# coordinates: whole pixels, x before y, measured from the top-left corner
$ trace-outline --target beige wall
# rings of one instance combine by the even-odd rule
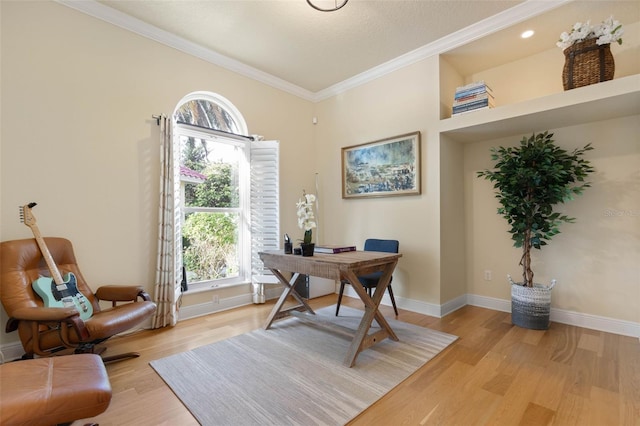
[[[18,221],[18,206],[34,200],[40,204],[33,210],[43,235],[63,236],[73,241],[83,273],[94,287],[104,284],[144,284],[150,292],[154,281],[158,201],[159,130],[151,114],[171,114],[181,98],[192,91],[205,90],[218,93],[230,100],[244,115],[250,132],[281,141],[282,206],[282,229],[292,229],[295,223],[295,202],[303,186],[310,188],[314,179],[304,158],[312,162],[313,126],[311,122],[313,105],[309,102],[231,72],[53,2],[2,2],[2,91],[0,240],[31,238],[31,231]],[[211,294],[185,298],[185,304],[210,301]],[[249,285],[225,292],[221,298],[234,293],[251,291]]]
[[[546,248],[533,251],[533,266],[535,281],[548,285],[552,279],[558,280],[551,299],[554,308],[636,322],[640,322],[638,303],[640,299],[640,275],[638,263],[640,256],[640,178],[638,166],[640,162],[640,147],[637,142],[640,131],[640,116],[635,116],[552,130],[557,144],[570,151],[591,142],[595,149],[585,154],[597,171],[589,178],[593,186],[585,190],[584,194],[560,207],[560,211],[576,218],[576,224],[562,224],[561,231]],[[506,275],[510,273],[515,281],[521,280],[522,273],[518,263],[522,252],[512,247],[507,224],[496,212],[499,203],[493,197],[492,183],[476,177],[476,171],[491,167],[489,149],[493,146],[518,144],[518,137],[465,146],[465,204],[468,252],[468,293],[503,299],[510,299],[509,288],[506,284]],[[484,281],[483,270],[493,270],[493,281]]]
[[[638,174],[640,119],[636,116],[556,129],[531,128],[528,133],[552,130],[558,145],[570,150],[591,142],[595,149],[586,154],[597,170],[590,180],[594,183],[583,195],[559,208],[576,219],[576,224],[565,224],[549,246],[534,251],[534,270],[537,282],[548,284],[554,278],[558,283],[552,295],[552,308],[640,323],[640,311],[636,301],[640,300],[640,182]],[[492,183],[475,178],[477,170],[491,167],[489,149],[494,146],[517,145],[522,135],[464,146],[464,167],[467,293],[471,294],[510,300],[510,289],[505,283],[508,272],[517,281],[522,275],[518,264],[521,254],[519,249],[513,249],[506,221],[496,214],[497,202],[493,196]],[[537,55],[477,73],[472,79],[490,81],[495,93],[497,105],[505,105],[562,91],[561,72],[565,58],[556,47]],[[640,23],[625,23],[625,44],[611,46],[616,62],[616,79],[640,72]],[[492,270],[492,281],[484,281],[484,270]]]
[[[439,271],[440,253],[439,240],[439,142],[429,131],[438,114],[437,93],[438,68],[436,59],[430,59],[415,64],[317,104],[316,146],[317,166],[322,179],[321,198],[321,220],[324,242],[355,244],[361,249],[366,238],[391,238],[400,240],[400,249],[403,254],[394,275],[393,287],[395,296],[431,303],[440,303]],[[341,199],[341,148],[408,133],[420,130],[422,139],[422,195],[412,196],[362,199]]]
[[[442,139],[440,145],[440,160],[441,188],[440,223],[441,233],[440,238],[441,260],[441,293],[440,304],[453,300],[467,293],[466,284],[466,256],[464,190],[463,168],[464,160],[464,145]]]
[[[493,145],[518,143],[519,137],[465,145],[453,144],[438,135],[441,107],[451,100],[440,99],[439,75],[449,69],[434,56],[314,105],[313,104],[52,2],[0,2],[2,55],[1,98],[0,240],[31,237],[31,231],[17,220],[17,207],[32,200],[40,203],[35,212],[43,234],[65,236],[73,241],[85,275],[92,285],[142,283],[150,290],[154,278],[158,174],[158,129],[151,114],[171,113],[180,99],[191,91],[208,90],[228,98],[245,116],[250,132],[281,141],[281,229],[298,239],[300,232],[295,223],[295,203],[303,189],[313,192],[317,172],[321,205],[319,242],[354,243],[360,248],[367,237],[398,238],[403,256],[394,275],[394,292],[404,303],[417,308],[439,306],[467,293],[509,300],[509,289],[503,279],[507,272],[517,277],[518,252],[512,248],[505,222],[495,213],[496,203],[489,183],[476,178],[475,171],[490,166],[489,149]],[[536,257],[536,274],[541,281],[559,280],[552,303],[556,308],[640,323],[638,251],[639,230],[638,116],[554,130],[561,146],[573,147],[592,141],[597,150],[588,153],[597,169],[593,186],[584,196],[566,206],[566,212],[577,217],[577,223],[565,225],[556,240]],[[420,130],[422,137],[422,195],[416,196],[347,200],[341,198],[341,148]],[[559,81],[558,52],[549,50],[534,59],[550,67],[540,74]],[[496,92],[513,71],[513,65],[473,75],[497,82]],[[185,305],[210,302],[211,293],[185,297]],[[221,298],[249,292],[249,286],[220,293]],[[493,281],[483,281],[483,270],[492,269]],[[637,43],[624,51],[623,58],[638,50]],[[442,96],[451,96],[453,88],[445,88]],[[453,77],[446,85],[458,84]]]

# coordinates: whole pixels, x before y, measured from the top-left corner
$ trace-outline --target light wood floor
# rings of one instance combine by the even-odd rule
[[[638,339],[553,323],[548,331],[525,330],[511,325],[509,314],[471,306],[467,306],[441,319],[401,310],[397,319],[457,335],[460,339],[352,421],[348,425],[558,425],[640,425],[640,343]],[[180,322],[176,327],[161,330],[141,331],[131,335],[115,337],[106,342],[107,355],[134,350],[141,352],[140,358],[114,363],[107,366],[113,390],[113,397],[109,410],[92,420],[103,426],[118,425],[197,425],[196,421],[149,365],[149,361],[224,339],[261,327],[273,304],[253,305]],[[331,295],[310,301],[313,309],[334,304],[337,296]],[[360,308],[360,301],[344,297],[344,305]],[[385,316],[393,317],[393,310],[385,305],[382,309]],[[73,426],[85,424],[85,420],[74,422]]]

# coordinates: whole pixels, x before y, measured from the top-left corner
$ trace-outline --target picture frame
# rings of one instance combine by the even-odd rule
[[[341,148],[342,170],[342,199],[416,195],[421,194],[421,135],[419,131],[361,144]]]

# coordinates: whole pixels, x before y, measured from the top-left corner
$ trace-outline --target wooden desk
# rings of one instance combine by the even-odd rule
[[[264,327],[266,329],[270,328],[274,320],[292,315],[307,321],[319,322],[314,311],[294,289],[294,285],[299,275],[303,274],[336,280],[348,280],[365,305],[365,313],[354,336],[352,331],[333,324],[324,324],[336,331],[348,333],[353,339],[344,361],[345,365],[352,367],[358,354],[363,350],[388,337],[395,341],[399,340],[378,308],[382,298],[389,284],[393,272],[401,254],[365,251],[358,251],[335,254],[316,254],[310,257],[286,254],[280,250],[260,252],[259,256],[263,262],[286,287],[269,316]],[[377,271],[383,272],[372,298],[368,294],[356,277]],[[301,304],[284,310],[284,303],[290,294]],[[369,335],[369,330],[374,318],[382,329]],[[286,279],[282,272],[290,272],[294,274],[290,280]]]

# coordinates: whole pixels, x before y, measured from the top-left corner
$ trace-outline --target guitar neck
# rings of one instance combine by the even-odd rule
[[[42,236],[41,235],[37,225],[34,224],[29,226],[32,231],[38,245],[49,270],[56,284],[63,284],[64,281],[60,272],[57,267],[51,254]]]

